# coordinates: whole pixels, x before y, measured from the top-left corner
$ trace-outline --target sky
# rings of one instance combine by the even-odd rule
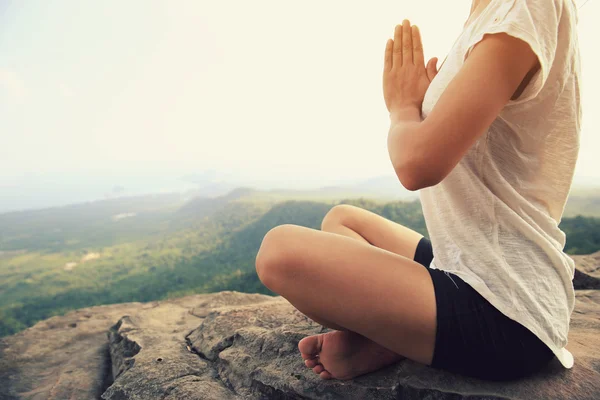
[[[339,0],[169,1],[0,0],[0,211],[79,200],[100,195],[119,185],[131,193],[153,187],[164,191],[189,185],[180,177],[210,171],[221,176],[236,176],[249,181],[313,185],[359,180],[393,173],[387,151],[388,114],[382,95],[383,55],[386,41],[405,17],[421,28],[426,59],[438,56],[440,65],[468,18],[472,0],[379,0],[375,2]],[[575,180],[590,182],[600,181],[600,136],[599,103],[600,79],[596,71],[599,58],[593,38],[600,38],[600,0],[590,0],[580,12],[578,30],[582,60],[582,101],[584,109],[580,153]]]

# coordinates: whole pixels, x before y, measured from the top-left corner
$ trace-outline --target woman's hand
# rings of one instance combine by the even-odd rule
[[[383,86],[384,96],[387,108],[390,113],[409,107],[417,107],[420,111],[423,100],[430,83],[438,72],[436,67],[437,57],[431,58],[425,68],[422,42],[419,30],[416,25],[411,26],[409,20],[405,19],[401,25],[397,25],[395,29],[394,40],[389,39],[386,45],[383,78]]]

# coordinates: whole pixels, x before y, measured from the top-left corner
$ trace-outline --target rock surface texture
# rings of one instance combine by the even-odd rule
[[[573,280],[575,289],[600,289],[600,251],[599,251],[589,255],[580,255],[572,256],[576,264],[576,268],[574,280]]]
[[[229,291],[190,296],[175,300],[146,303],[131,303],[87,308],[49,319],[15,335],[0,340],[0,399],[96,399],[113,400],[136,399],[402,399],[600,399],[600,290],[591,289],[599,277],[600,252],[587,256],[574,256],[580,272],[574,282],[577,296],[567,347],[575,356],[575,366],[567,371],[555,359],[544,371],[527,379],[511,382],[487,382],[442,371],[405,359],[383,369],[347,381],[323,380],[304,364],[297,348],[298,341],[305,336],[329,330],[307,318],[283,298]]]

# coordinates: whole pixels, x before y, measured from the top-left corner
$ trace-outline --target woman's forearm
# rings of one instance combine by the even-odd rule
[[[389,114],[391,122],[387,142],[390,159],[395,171],[403,186],[410,190],[419,190],[423,180],[419,173],[421,162],[423,145],[422,142],[424,138],[420,135],[419,128],[422,123],[420,107],[412,106],[396,110]]]

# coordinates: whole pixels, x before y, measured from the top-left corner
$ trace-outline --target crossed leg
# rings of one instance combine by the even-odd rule
[[[398,254],[413,260],[417,246],[423,235],[409,228],[385,218],[375,213],[359,207],[347,204],[341,204],[331,208],[322,221],[321,230],[346,236]],[[305,314],[316,322],[326,327],[342,331],[350,331],[345,328],[317,316]],[[311,368],[315,366],[309,359],[305,364]]]
[[[320,375],[324,378],[348,379],[368,372],[405,357],[429,365],[433,356],[436,322],[435,296],[431,279],[425,268],[411,259],[360,240],[334,233],[320,231],[294,225],[281,225],[274,228],[265,235],[256,259],[257,272],[264,285],[284,297],[300,311],[313,319],[327,321],[346,330],[324,334],[317,345],[323,370]],[[386,356],[376,359],[384,348],[389,350]],[[375,355],[368,350],[377,350]],[[368,356],[371,360],[364,362]]]

